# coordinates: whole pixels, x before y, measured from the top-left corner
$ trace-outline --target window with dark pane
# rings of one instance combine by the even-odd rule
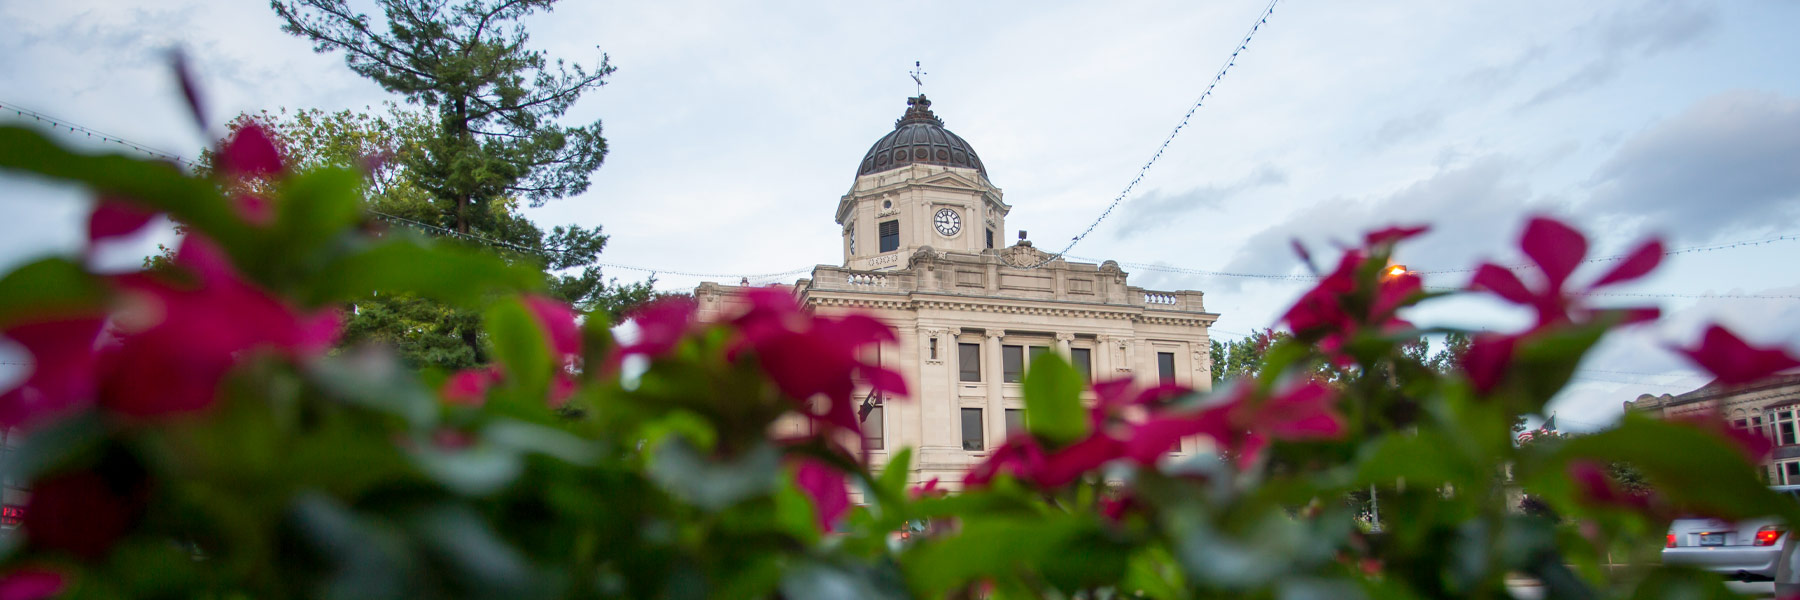
[[[1002,381],[1008,383],[1016,383],[1021,381],[1024,369],[1024,347],[1017,345],[1007,345],[1002,347],[1003,377]]]
[[[1005,432],[1009,438],[1025,430],[1023,409],[1010,409],[1005,409]]]
[[[890,252],[898,249],[899,245],[899,227],[898,220],[892,220],[881,222],[878,227],[879,235],[879,252]]]
[[[871,450],[884,450],[884,437],[885,411],[883,406],[875,405],[861,424],[865,443],[865,448]]]
[[[961,408],[963,450],[980,450],[984,449],[983,435],[982,408]]]
[[[1092,382],[1092,350],[1088,348],[1070,348],[1070,359],[1073,366],[1081,375],[1084,382]]]
[[[960,381],[967,382],[981,382],[980,353],[980,344],[974,343],[959,343],[959,359]]]
[[[938,340],[935,336],[928,339],[929,353],[929,360],[938,360]]]
[[[986,248],[991,249],[995,248],[994,229],[986,229]]]
[[[1157,355],[1157,363],[1160,382],[1165,383],[1175,383],[1175,357],[1174,353],[1166,352],[1159,352]]]

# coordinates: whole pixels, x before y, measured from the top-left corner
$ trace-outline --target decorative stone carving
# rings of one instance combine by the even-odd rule
[[[1027,241],[1022,241],[999,252],[1004,263],[1010,266],[1023,268],[1032,267],[1047,263],[1054,255],[1036,249]]]
[[[1054,339],[1061,342],[1071,342],[1075,339],[1075,335],[1072,333],[1059,333],[1054,334]]]

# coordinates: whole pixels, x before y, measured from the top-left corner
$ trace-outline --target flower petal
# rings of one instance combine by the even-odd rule
[[[1559,221],[1545,217],[1534,217],[1528,223],[1521,240],[1521,250],[1543,270],[1548,283],[1547,293],[1560,294],[1568,277],[1585,257],[1587,252],[1587,241],[1580,232]]]
[[[496,373],[491,368],[476,368],[461,370],[447,379],[440,389],[440,396],[448,403],[466,406],[479,406],[484,404],[489,386],[496,380]]]
[[[0,394],[0,427],[19,427],[40,423],[91,404],[94,398],[97,358],[95,345],[105,321],[97,317],[80,318],[14,325],[2,333],[22,346],[34,358],[30,373],[15,387]]]
[[[225,144],[220,153],[220,164],[224,171],[231,174],[256,177],[281,174],[283,167],[283,160],[280,152],[265,129],[259,124],[250,122],[237,130]]]
[[[157,213],[143,209],[130,201],[118,198],[102,197],[97,202],[88,220],[88,236],[90,243],[118,237],[128,236],[142,229]]]
[[[1470,289],[1490,291],[1515,304],[1528,305],[1535,305],[1537,298],[1511,270],[1492,264],[1483,264],[1478,269],[1469,286]]]
[[[1800,366],[1800,361],[1779,347],[1761,348],[1753,347],[1729,331],[1715,324],[1708,328],[1700,345],[1695,348],[1678,348],[1677,350],[1716,376],[1719,382],[1728,385],[1750,383],[1767,377],[1781,371]]]
[[[65,576],[58,572],[26,567],[16,570],[0,576],[0,600],[45,600],[54,597],[62,592],[66,585]]]
[[[1486,393],[1491,391],[1499,385],[1504,378],[1512,360],[1514,349],[1518,340],[1517,336],[1482,335],[1474,338],[1463,357],[1462,366],[1472,385],[1478,392]]]
[[[820,461],[808,458],[798,459],[795,475],[795,483],[813,502],[817,519],[822,531],[833,531],[836,523],[849,509],[851,505],[846,478],[841,472]]]
[[[1640,278],[1656,268],[1664,257],[1664,247],[1661,240],[1651,240],[1633,250],[1616,266],[1590,287],[1596,288]]]
[[[560,301],[537,295],[527,295],[522,299],[544,331],[552,353],[559,363],[564,359],[581,354],[581,338],[574,311]]]
[[[1390,227],[1368,233],[1365,237],[1365,246],[1370,247],[1398,242],[1418,235],[1428,230],[1427,226],[1410,227],[1390,226]]]

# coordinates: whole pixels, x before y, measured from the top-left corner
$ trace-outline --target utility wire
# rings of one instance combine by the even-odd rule
[[[1062,251],[1037,264],[1022,268],[1034,269],[1060,258],[1110,214],[1156,161],[1229,69],[1280,0],[1272,0],[1231,57],[1152,158],[1105,212]],[[124,146],[145,154],[196,167],[198,163],[178,155],[61,119],[6,101],[0,103],[0,109],[49,124],[53,130],[64,130]],[[496,240],[378,211],[369,210],[378,218],[430,232],[542,257],[555,256],[558,251],[530,248],[500,240]],[[1194,275],[1308,282],[1322,279],[1316,275],[1228,272],[1142,263],[1121,262],[1117,264],[1137,269]],[[614,263],[593,262],[598,266],[657,274],[709,278],[731,278],[764,280],[808,273],[811,267],[772,273],[747,274],[737,273],[707,273],[662,269]],[[1799,295],[1631,293],[1616,292],[1587,292],[1573,295],[1599,297],[1676,298],[1692,299],[1800,299]],[[1725,250],[1800,239],[1800,235],[1783,235],[1777,237],[1674,249],[1665,252],[1664,256]],[[1471,272],[1473,268],[1415,272],[1419,274],[1445,274]],[[1588,258],[1583,263],[1622,260],[1626,255]],[[1463,291],[1459,288],[1432,287],[1432,291]],[[1097,259],[1068,256],[1077,260],[1101,262]],[[1534,268],[1531,264],[1506,268]]]
[[[1271,0],[1240,42],[1178,123],[1133,178],[1100,215],[1081,233],[1077,235],[1060,251],[1033,265],[1017,267],[1027,269],[1036,269],[1060,258],[1095,230],[1121,203],[1142,180],[1187,125],[1195,113],[1212,94],[1253,38],[1270,16],[1279,0]]]
[[[21,117],[30,117],[35,121],[49,124],[52,128],[66,130],[70,133],[83,133],[89,138],[97,138],[104,142],[115,143],[149,155],[171,160],[191,167],[198,166],[195,162],[179,155],[84,126],[30,109],[8,101],[0,101],[0,111],[10,111]]]

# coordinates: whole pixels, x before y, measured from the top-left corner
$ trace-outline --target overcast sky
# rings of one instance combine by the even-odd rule
[[[1289,239],[1323,248],[1389,222],[1434,224],[1433,232],[1402,250],[1401,262],[1425,271],[1471,267],[1480,258],[1517,262],[1514,241],[1526,213],[1562,215],[1592,234],[1595,255],[1614,254],[1651,235],[1683,248],[1800,234],[1800,35],[1800,1],[1571,2],[1527,0],[1340,2],[1285,0],[1135,193],[1070,254],[1176,268],[1255,273],[1300,273]],[[603,119],[611,151],[587,193],[529,211],[540,224],[602,225],[612,237],[602,261],[665,270],[736,274],[783,272],[842,261],[834,210],[870,144],[891,129],[915,87],[905,72],[920,60],[936,114],[977,149],[1012,210],[1008,223],[1044,248],[1059,249],[1097,217],[1174,127],[1264,6],[1264,0],[1193,2],[603,2],[571,0],[528,21],[536,47],[589,66],[604,52],[619,71],[568,114],[571,124]],[[165,51],[179,46],[191,54],[219,122],[239,112],[283,108],[360,109],[396,98],[285,33],[264,3],[240,0],[0,2],[0,105],[25,107],[194,158],[206,141],[190,124],[166,67]],[[1657,276],[1618,291],[1681,296],[1598,300],[1660,303],[1668,322],[1612,338],[1554,405],[1565,430],[1600,426],[1640,393],[1681,393],[1705,382],[1662,347],[1692,341],[1706,322],[1721,321],[1764,343],[1800,341],[1800,299],[1692,297],[1800,295],[1800,240],[1672,256]],[[0,175],[0,266],[76,248],[86,204],[78,193]],[[1132,282],[1152,289],[1202,289],[1224,339],[1270,324],[1306,284],[1131,268]],[[1508,330],[1525,318],[1490,302],[1469,300],[1412,314],[1418,321]],[[658,287],[688,290],[701,279],[663,274]],[[1463,286],[1466,273],[1428,277],[1428,285]],[[642,271],[607,269],[622,280],[642,279]]]

